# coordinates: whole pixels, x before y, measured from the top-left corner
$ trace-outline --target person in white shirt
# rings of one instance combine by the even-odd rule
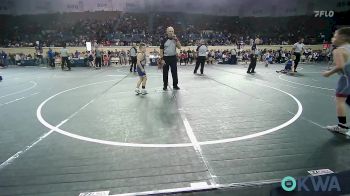
[[[227,57],[225,52],[224,54],[223,52],[222,57],[222,59],[225,59]]]
[[[66,69],[64,69],[66,64],[67,67],[69,72],[71,69],[69,59],[69,53],[67,47],[66,49],[66,44],[64,44],[63,48],[61,50],[61,54],[60,54],[62,59],[61,63],[61,67],[62,71]]]
[[[195,68],[194,73],[195,74],[197,74],[197,71],[199,67],[200,64],[201,66],[201,67],[200,71],[202,75],[204,71],[204,67],[205,63],[208,50],[208,48],[205,44],[204,40],[201,40],[200,44],[197,48],[197,57],[198,55]]]
[[[232,49],[231,52],[231,64],[236,65],[237,63],[237,53],[235,49]]]
[[[264,54],[265,66],[266,67],[268,67],[269,63],[270,53],[268,52]]]
[[[312,56],[312,60],[313,62],[317,62],[319,55],[317,52],[314,52]]]
[[[17,53],[15,56],[16,65],[20,65],[21,61],[21,56]]]
[[[295,61],[294,62],[294,72],[298,72],[296,71],[299,61],[300,63],[300,58],[302,53],[304,49],[304,43],[303,45],[304,39],[302,38],[298,41],[300,42],[295,43],[293,46],[293,50],[292,50],[294,54],[296,57]]]
[[[282,51],[281,56],[281,62],[284,63],[286,58],[286,55],[284,51]]]

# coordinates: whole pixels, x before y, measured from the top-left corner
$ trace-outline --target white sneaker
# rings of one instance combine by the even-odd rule
[[[147,93],[148,92],[144,89],[141,90],[142,95],[146,95]]]
[[[141,93],[139,88],[136,88],[135,91],[136,95],[140,94]]]
[[[325,127],[328,128],[326,129],[332,132],[338,133],[346,135],[349,135],[349,130],[345,128],[343,128],[338,125],[332,125],[334,126],[329,126]]]

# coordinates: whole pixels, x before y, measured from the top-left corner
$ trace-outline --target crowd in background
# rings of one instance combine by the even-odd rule
[[[229,47],[225,50],[214,50],[209,48],[207,53],[206,64],[237,64],[240,62],[244,64],[248,64],[250,55],[253,51],[258,56],[258,60],[262,62],[268,59],[269,64],[280,63],[284,63],[291,58],[292,52],[281,47],[277,50],[259,49],[255,50],[255,51],[239,49],[235,47]],[[4,67],[8,65],[21,65],[24,61],[31,60],[38,64],[49,64],[51,58],[59,65],[61,62],[60,52],[55,52],[50,49],[45,55],[41,47],[37,47],[35,54],[11,53],[7,53],[1,50],[0,57],[0,67]],[[130,51],[126,49],[122,50],[109,50],[99,49],[99,53],[102,65],[107,66],[112,64],[129,65],[131,62]],[[311,63],[328,62],[330,59],[331,53],[330,49],[317,50],[313,50],[309,48],[305,48],[301,57],[301,63]],[[79,60],[83,61],[85,66],[95,67],[96,63],[96,50],[86,51],[81,52],[77,51],[69,51],[69,60]],[[178,65],[186,65],[195,64],[197,57],[197,52],[194,50],[184,48],[178,52]],[[150,61],[159,57],[159,51],[155,48],[148,56]],[[156,63],[156,60],[152,61]]]
[[[296,42],[299,37],[304,37],[308,44],[321,44],[326,40],[330,39],[333,29],[334,24],[330,20],[317,18],[309,16],[293,16],[277,18],[259,17],[261,18],[246,18],[187,14],[173,13],[169,14],[165,13],[129,13],[113,12],[113,15],[106,12],[97,13],[93,12],[89,13],[74,13],[29,16],[11,16],[3,17],[1,24],[2,29],[7,29],[0,32],[1,39],[0,46],[5,47],[34,47],[38,40],[43,47],[61,47],[64,43],[68,46],[85,46],[86,41],[98,42],[105,46],[129,46],[134,42],[138,43],[142,42],[147,44],[156,46],[159,45],[160,39],[163,35],[167,26],[173,26],[179,38],[184,46],[195,46],[202,39],[207,41],[208,45],[212,46],[225,45],[233,45],[241,43],[248,45],[253,41],[257,44],[271,45],[292,44]]]
[[[92,42],[93,48],[98,42],[100,46],[130,46],[134,43],[145,43],[149,45],[158,46],[167,26],[174,26],[176,34],[183,46],[197,46],[200,40],[204,40],[208,46],[227,46],[227,50],[208,51],[207,60],[208,64],[223,63],[236,64],[240,61],[245,62],[249,61],[250,51],[241,50],[246,45],[288,45],[293,44],[301,37],[305,38],[305,44],[321,44],[329,41],[335,26],[331,19],[323,18],[316,18],[312,16],[294,16],[274,18],[268,17],[247,18],[176,13],[133,13],[111,12],[85,12],[81,13],[73,13],[21,16],[4,16],[0,24],[1,28],[6,30],[0,32],[0,47],[36,47],[36,54],[19,54],[0,52],[0,67],[13,64],[17,65],[26,60],[32,60],[39,64],[47,63],[49,58],[59,62],[60,56],[58,52],[43,53],[42,47],[60,47],[64,45],[69,46],[85,47],[86,42]],[[129,52],[127,48],[123,50],[102,50],[100,59],[106,65],[113,63],[128,64],[130,60]],[[271,51],[264,49],[257,49],[257,54],[261,62],[268,55],[271,63],[282,63],[291,56],[290,51],[282,50]],[[301,62],[315,62],[326,61],[330,53],[328,50],[314,51],[307,49],[302,56]],[[95,50],[88,52],[71,51],[70,59],[80,59],[92,67],[96,60]],[[184,49],[178,53],[178,62],[182,65],[193,64],[196,59],[196,50]]]

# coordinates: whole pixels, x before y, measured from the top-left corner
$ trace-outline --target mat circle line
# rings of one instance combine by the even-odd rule
[[[191,143],[184,143],[162,144],[157,144],[135,143],[118,142],[110,141],[106,140],[96,139],[75,134],[69,132],[52,125],[45,120],[42,115],[42,109],[45,104],[57,96],[70,91],[76,90],[80,88],[86,87],[98,84],[115,81],[117,80],[109,80],[87,84],[65,90],[55,94],[45,100],[38,106],[36,114],[37,114],[37,118],[43,125],[49,129],[66,136],[83,141],[107,145],[118,146],[131,147],[154,148],[166,148],[187,147],[191,147],[194,145]],[[298,107],[298,111],[296,113],[292,118],[285,122],[275,127],[271,128],[267,130],[256,133],[243,136],[223,139],[218,140],[214,140],[199,142],[198,141],[199,145],[206,145],[227,143],[237,141],[250,139],[262,136],[271,133],[275,132],[279,130],[288,126],[293,123],[301,116],[303,109],[302,105],[298,99],[291,94],[282,90],[268,85],[256,83],[258,85],[266,87],[278,91],[287,95],[293,99],[297,103]]]

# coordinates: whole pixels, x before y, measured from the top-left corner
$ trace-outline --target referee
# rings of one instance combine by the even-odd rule
[[[163,90],[167,90],[168,83],[168,79],[169,67],[170,67],[173,80],[173,89],[176,90],[181,90],[178,86],[177,64],[177,57],[176,48],[181,49],[181,44],[178,39],[174,33],[174,28],[169,26],[166,30],[167,37],[165,38],[161,41],[160,50],[160,63],[163,68]]]
[[[302,53],[304,49],[304,43],[303,45],[304,39],[302,38],[300,38],[298,42],[293,45],[293,49],[292,52],[293,50],[295,57],[296,55],[296,58],[294,62],[294,72],[298,72],[296,71],[299,61],[300,63],[300,58]]]
[[[135,73],[136,72],[137,56],[137,54],[136,43],[133,43],[133,46],[130,50],[131,63],[130,72],[132,72],[132,67]]]
[[[200,44],[197,48],[197,57],[198,55],[195,68],[194,73],[195,74],[197,74],[197,71],[199,67],[200,64],[201,66],[201,67],[200,71],[202,75],[204,71],[204,66],[207,54],[208,49],[209,48],[205,45],[204,40],[201,40]]]

